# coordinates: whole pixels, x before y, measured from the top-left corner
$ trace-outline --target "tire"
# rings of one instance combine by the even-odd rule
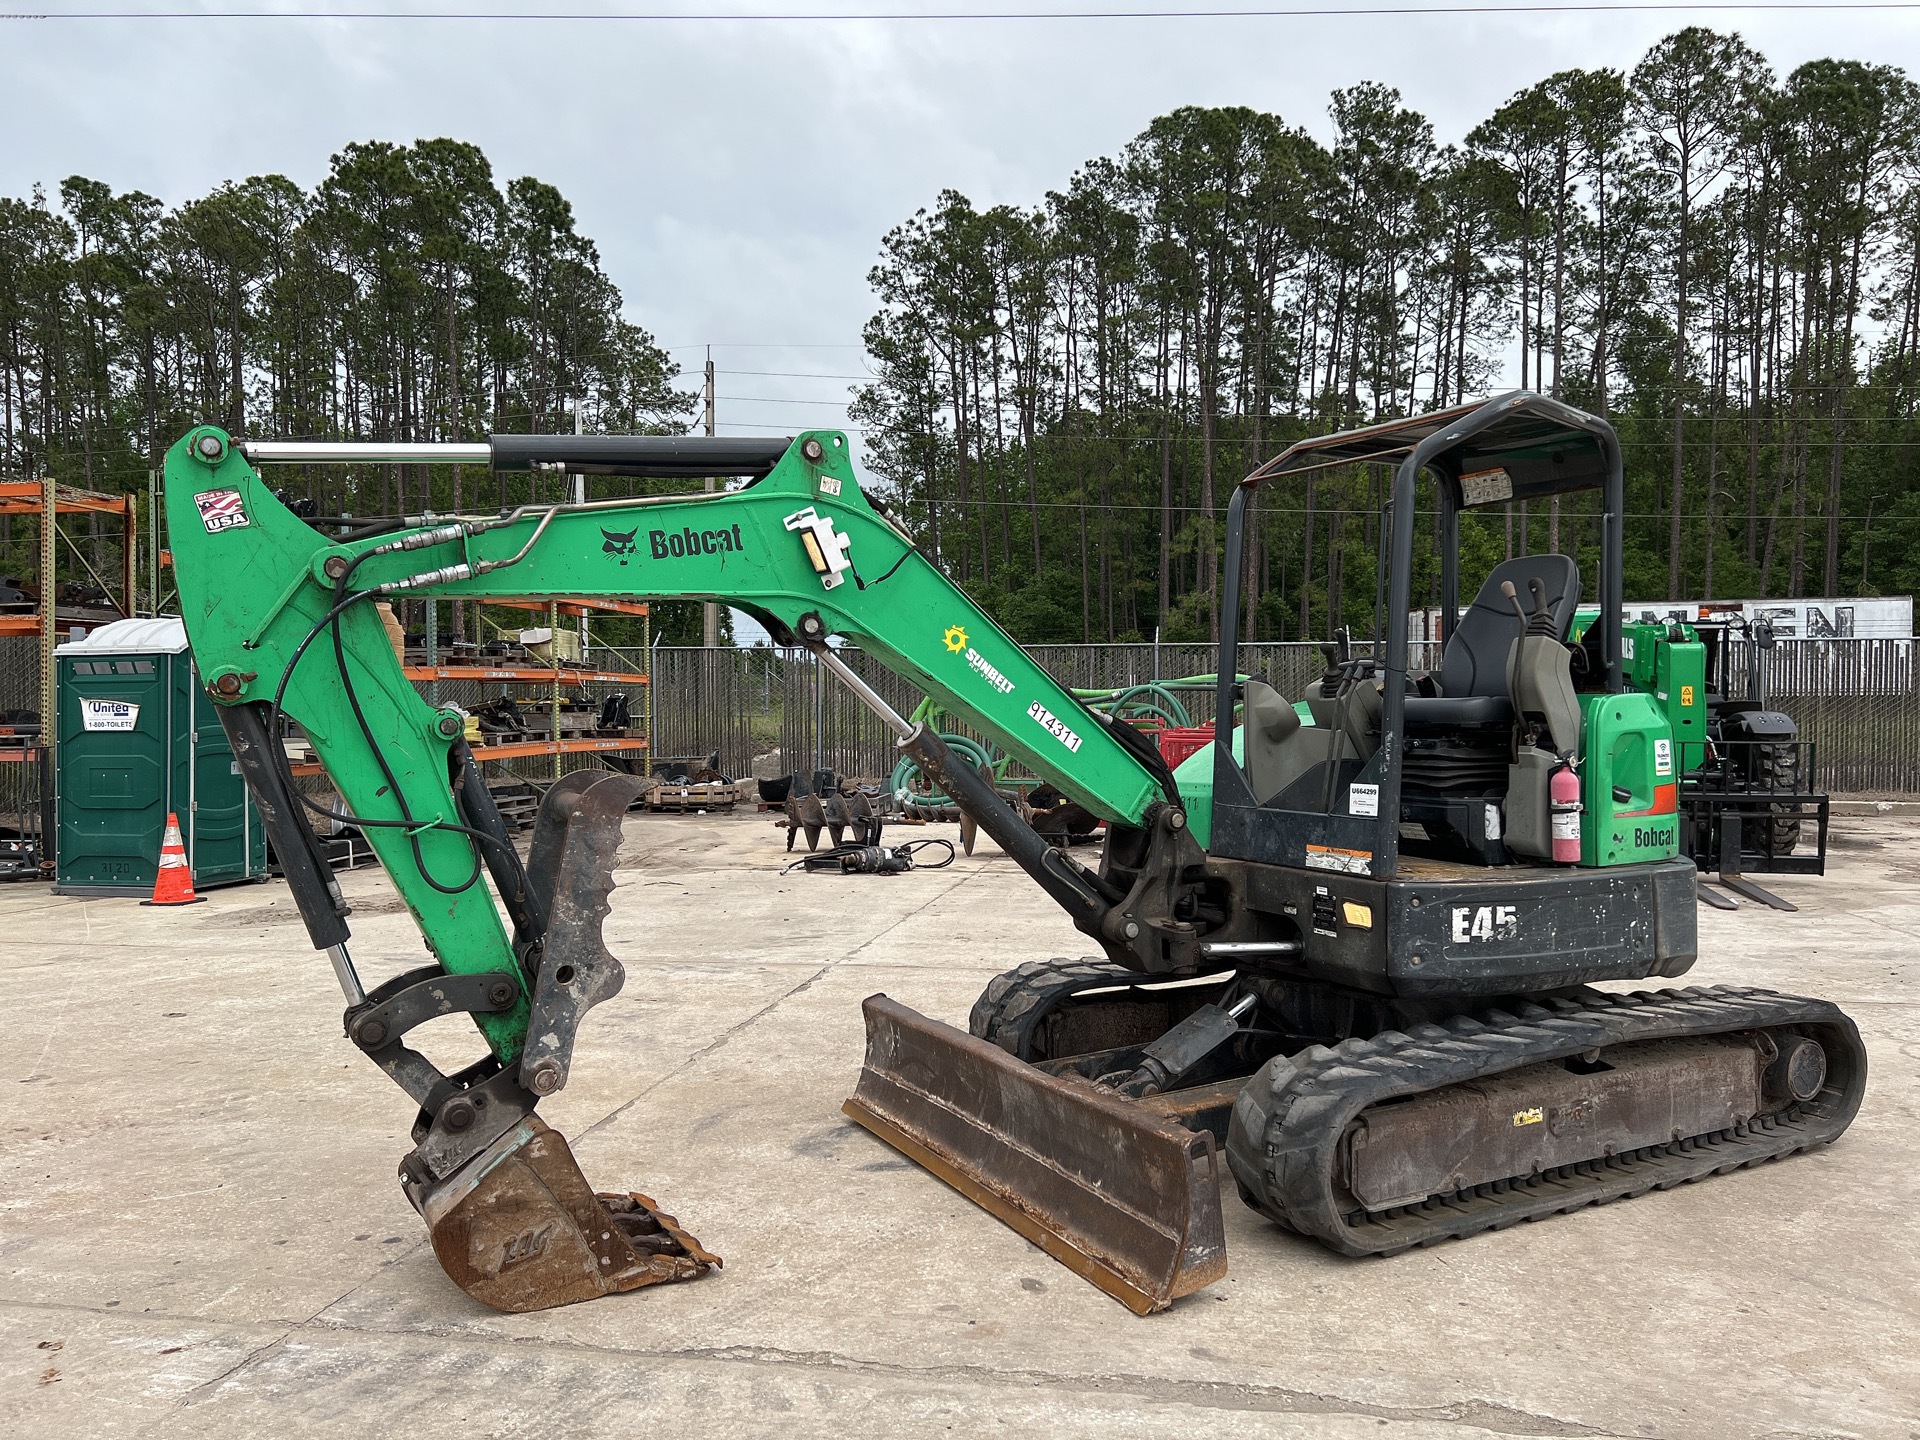
[[[1790,743],[1756,745],[1752,751],[1753,781],[1758,788],[1791,792],[1799,790],[1801,779],[1798,770],[1798,747]],[[1770,829],[1771,853],[1775,856],[1790,855],[1799,841],[1802,823],[1795,805],[1773,805]]]

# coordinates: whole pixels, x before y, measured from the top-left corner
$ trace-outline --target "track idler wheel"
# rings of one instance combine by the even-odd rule
[[[653,1285],[696,1279],[719,1267],[722,1262],[642,1194],[595,1194],[581,1172],[564,1137],[530,1114],[462,1169],[421,1196],[418,1202],[436,1255],[449,1278],[472,1298],[497,1310],[517,1313],[551,1308]]]

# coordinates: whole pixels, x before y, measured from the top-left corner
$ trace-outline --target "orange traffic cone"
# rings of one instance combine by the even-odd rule
[[[190,871],[176,814],[169,811],[152,899],[140,903],[144,905],[163,906],[199,903],[205,899],[196,895],[193,890]]]

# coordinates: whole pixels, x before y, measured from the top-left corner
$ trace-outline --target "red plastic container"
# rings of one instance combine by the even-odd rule
[[[1174,768],[1201,749],[1214,742],[1215,732],[1212,726],[1205,727],[1167,728],[1160,731],[1158,737],[1159,749],[1169,768]]]

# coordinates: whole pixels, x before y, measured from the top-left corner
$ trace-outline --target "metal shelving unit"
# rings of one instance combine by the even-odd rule
[[[562,756],[577,754],[648,751],[647,740],[636,737],[584,737],[564,740],[558,735],[562,689],[570,685],[610,684],[640,686],[645,697],[645,713],[650,723],[652,705],[649,673],[507,665],[441,665],[438,660],[439,600],[427,602],[427,664],[403,667],[407,678],[422,686],[430,703],[439,703],[441,682],[546,686],[552,739],[474,746],[474,754],[481,763],[546,756],[553,757],[552,780],[562,774]],[[561,615],[583,620],[595,612],[641,617],[650,633],[650,608],[645,602],[579,597],[511,597],[485,599],[484,605],[545,612],[550,642],[556,645]],[[650,648],[643,645],[641,653],[650,655]]]

